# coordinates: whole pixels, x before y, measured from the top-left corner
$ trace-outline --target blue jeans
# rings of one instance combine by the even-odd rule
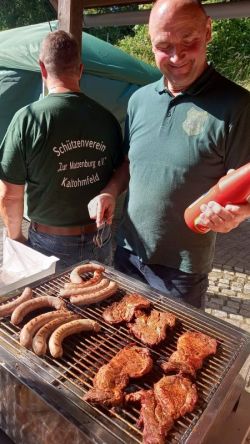
[[[197,308],[201,308],[203,297],[205,295],[208,285],[208,274],[192,274],[183,272],[177,269],[153,264],[145,264],[135,255],[123,248],[118,246],[115,253],[114,260],[114,267],[118,270],[133,277],[138,279],[143,282],[148,284],[152,287],[163,292],[167,292],[170,297],[189,304]]]
[[[50,235],[38,232],[32,228],[29,228],[28,241],[27,245],[45,255],[49,256],[54,255],[60,259],[57,263],[56,268],[56,272],[61,272],[66,268],[84,260],[95,260],[110,266],[112,259],[112,249],[111,230],[111,226],[107,225],[102,237],[103,241],[103,244],[101,248],[96,246],[93,241],[94,233],[90,234],[83,234],[80,236],[68,236]]]

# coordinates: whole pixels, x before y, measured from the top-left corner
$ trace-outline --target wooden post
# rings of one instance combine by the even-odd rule
[[[76,39],[79,45],[80,53],[81,54],[82,37],[83,15],[83,6],[84,0],[58,0],[58,22],[59,20],[58,28],[67,32],[70,32]]]

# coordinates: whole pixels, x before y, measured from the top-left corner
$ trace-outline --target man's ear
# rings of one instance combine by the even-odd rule
[[[206,43],[207,43],[211,42],[212,38],[212,21],[210,17],[208,17],[206,27]]]
[[[43,62],[44,61],[39,60],[39,64],[42,76],[44,79],[47,79],[48,75],[46,68]]]

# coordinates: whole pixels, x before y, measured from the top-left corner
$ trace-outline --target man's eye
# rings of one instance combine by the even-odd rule
[[[170,50],[171,46],[169,45],[160,45],[162,46],[158,46],[157,48],[159,51],[166,52]]]

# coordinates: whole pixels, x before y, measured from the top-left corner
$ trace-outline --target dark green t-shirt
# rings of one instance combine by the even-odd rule
[[[210,65],[200,78],[185,92],[173,97],[164,86],[163,79],[140,89],[130,98],[125,133],[125,150],[129,155],[131,177],[125,205],[125,212],[118,235],[118,243],[138,255],[143,262],[168,266],[190,273],[205,273],[211,270],[215,240],[215,234],[211,232],[204,235],[193,233],[185,224],[183,216],[185,208],[211,187],[231,168],[236,168],[250,161],[250,93],[217,73]]]
[[[102,190],[109,180],[114,170],[120,163],[123,157],[121,148],[122,140],[120,125],[110,112],[82,93],[64,93],[62,94],[52,94],[43,99],[23,108],[16,113],[8,129],[0,149],[0,178],[14,184],[27,184],[27,206],[28,216],[34,221],[49,225],[66,226],[90,223],[87,207],[88,202]]]

